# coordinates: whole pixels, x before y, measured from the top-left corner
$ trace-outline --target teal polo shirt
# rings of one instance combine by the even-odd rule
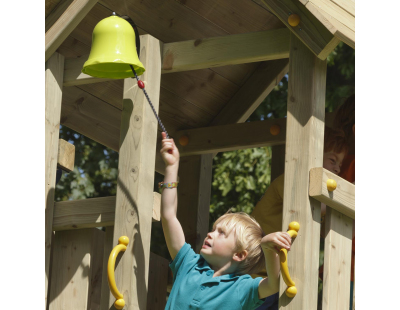
[[[254,279],[249,275],[240,275],[228,274],[212,278],[214,272],[202,256],[195,253],[189,244],[185,243],[180,250],[175,258],[170,264],[173,274],[174,283],[165,309],[177,310],[198,309],[210,310],[217,309],[241,310],[242,309],[255,309],[271,297],[271,305],[275,299],[275,294],[262,300],[258,298],[258,287],[261,277]]]

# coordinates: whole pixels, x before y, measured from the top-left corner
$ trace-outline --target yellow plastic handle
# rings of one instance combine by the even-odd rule
[[[114,305],[116,309],[121,309],[125,306],[125,302],[123,298],[123,296],[119,291],[116,285],[115,276],[114,270],[115,266],[116,259],[118,255],[121,251],[124,252],[127,248],[127,246],[129,242],[129,238],[126,236],[121,236],[118,240],[118,245],[114,247],[110,254],[108,262],[108,269],[107,267],[108,275],[108,282],[110,290],[112,294],[116,299]]]
[[[288,268],[287,259],[287,250],[285,249],[281,249],[279,253],[282,277],[284,281],[288,287],[286,291],[286,295],[291,298],[292,298],[297,294],[297,290],[295,286],[295,282],[291,279]],[[300,227],[299,223],[297,222],[290,222],[289,227],[288,234],[293,238],[297,237],[297,232],[299,231]]]

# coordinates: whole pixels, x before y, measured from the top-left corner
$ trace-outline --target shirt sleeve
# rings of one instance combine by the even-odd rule
[[[193,250],[189,244],[185,243],[181,248],[178,253],[174,259],[169,265],[173,273],[173,279],[175,280],[180,271],[181,270],[185,268],[189,265],[194,265],[195,263],[198,259],[197,255]]]
[[[239,299],[240,299],[240,303],[243,309],[254,309],[259,306],[263,304],[264,300],[259,300],[258,289],[259,284],[262,279],[260,276],[254,279],[249,276],[243,276],[238,285],[238,290],[237,288]]]

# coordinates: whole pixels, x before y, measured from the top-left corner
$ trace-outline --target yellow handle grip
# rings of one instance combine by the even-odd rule
[[[125,302],[123,298],[123,296],[119,291],[116,285],[115,276],[114,270],[115,266],[116,259],[118,255],[121,251],[124,252],[127,248],[127,246],[129,242],[129,238],[126,236],[121,236],[118,240],[118,245],[114,247],[114,248],[111,252],[109,257],[107,270],[108,272],[108,282],[110,290],[112,294],[116,299],[114,305],[116,309],[121,309],[125,306]]]
[[[297,294],[297,290],[295,286],[295,282],[291,279],[288,268],[287,259],[287,250],[285,249],[281,249],[279,253],[282,277],[284,281],[288,287],[286,291],[286,295],[291,298],[295,296]],[[293,238],[297,237],[297,232],[299,231],[300,227],[299,223],[295,222],[290,222],[289,227],[288,234]]]

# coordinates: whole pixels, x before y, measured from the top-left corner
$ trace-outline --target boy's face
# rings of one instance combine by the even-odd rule
[[[235,252],[236,244],[233,230],[227,236],[227,233],[219,223],[213,231],[209,232],[203,243],[202,249],[200,251],[201,254],[210,265],[217,268],[223,266],[233,258]]]
[[[344,152],[340,153],[336,153],[332,151],[324,153],[323,162],[323,168],[324,168],[338,175],[340,171],[345,154]]]

